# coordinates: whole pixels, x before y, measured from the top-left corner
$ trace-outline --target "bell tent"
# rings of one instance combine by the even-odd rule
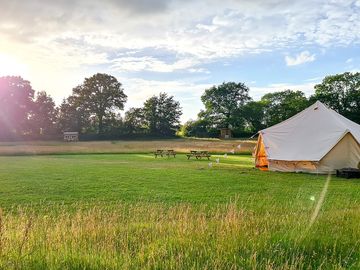
[[[357,168],[360,164],[360,126],[327,107],[322,102],[317,102],[301,112],[290,118],[276,125],[260,131],[255,152],[255,159],[256,167],[265,170],[289,172],[334,173],[336,169],[347,168]]]

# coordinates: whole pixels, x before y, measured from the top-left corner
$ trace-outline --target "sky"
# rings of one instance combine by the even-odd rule
[[[251,98],[258,101],[265,93],[289,89],[304,91],[307,96],[312,95],[314,85],[322,81],[325,76],[350,71],[360,71],[360,0],[311,0],[292,1],[284,0],[121,0],[56,0],[0,0],[0,76],[19,75],[30,81],[35,91],[47,91],[58,104],[71,93],[72,89],[83,82],[85,78],[99,72],[113,75],[121,82],[128,97],[126,108],[141,106],[146,99],[161,92],[167,92],[180,102],[183,109],[182,121],[196,118],[197,114],[203,107],[200,98],[206,88],[229,81],[242,82],[249,86]]]

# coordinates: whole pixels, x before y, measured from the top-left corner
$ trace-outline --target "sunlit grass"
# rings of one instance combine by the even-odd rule
[[[308,211],[288,211],[281,213],[273,206],[269,206],[266,213],[260,214],[251,210],[245,205],[231,203],[211,208],[194,206],[186,204],[168,207],[161,204],[148,204],[140,203],[134,205],[118,204],[110,209],[96,207],[69,212],[67,208],[48,209],[47,215],[32,212],[28,209],[18,209],[17,214],[7,213],[2,214],[0,267],[5,268],[40,269],[158,269],[235,269],[239,268],[254,269],[337,269],[353,267],[355,269],[359,267],[360,230],[357,221],[360,217],[360,206],[341,212],[328,210],[321,215],[310,231],[306,230],[309,219]]]
[[[332,178],[321,208],[311,227],[310,222],[326,180],[326,176],[317,175],[261,172],[254,169],[251,156],[213,156],[220,158],[220,164],[213,163],[213,167],[208,167],[208,161],[187,160],[182,154],[175,158],[158,158],[145,154],[123,154],[119,155],[81,155],[0,157],[0,204],[2,208],[0,216],[0,269],[356,269],[360,268],[360,184],[356,180],[350,181]]]

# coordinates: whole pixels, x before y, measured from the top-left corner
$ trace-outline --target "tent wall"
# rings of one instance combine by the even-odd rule
[[[292,172],[298,172],[321,173],[335,173],[336,169],[339,169],[349,167],[356,168],[359,166],[360,158],[360,146],[359,144],[350,133],[348,133],[328,152],[319,162],[313,161],[291,161],[273,160],[269,160],[269,170],[273,171]]]
[[[360,146],[358,143],[350,133],[347,133],[339,143],[320,161],[319,168],[320,171],[335,172],[336,169],[347,168],[358,168],[360,160]]]
[[[291,161],[273,160],[269,160],[269,170],[271,171],[292,172],[303,172],[316,173],[318,170],[318,162],[306,161]]]

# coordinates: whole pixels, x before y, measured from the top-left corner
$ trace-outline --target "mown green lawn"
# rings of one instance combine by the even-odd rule
[[[211,168],[208,160],[187,160],[183,154],[174,158],[155,158],[151,155],[137,154],[99,155],[68,155],[0,157],[0,268],[47,269],[185,269],[241,269],[245,268],[270,269],[360,269],[360,181],[339,179],[332,177],[318,216],[311,227],[310,222],[326,180],[326,176],[320,175],[262,172],[253,168],[253,159],[249,156],[231,155],[227,158],[213,155]],[[219,165],[214,161],[217,157],[221,158]]]
[[[68,155],[0,157],[0,205],[4,208],[14,205],[58,203],[97,202],[101,201],[111,203],[120,201],[125,202],[150,201],[171,204],[181,202],[214,205],[236,199],[241,202],[253,201],[254,205],[265,205],[269,202],[285,206],[289,204],[298,204],[309,206],[313,203],[310,198],[319,194],[324,184],[326,177],[307,174],[301,174],[262,172],[254,168],[251,156],[213,156],[211,168],[208,160],[187,160],[185,156],[179,155],[175,158],[155,158],[151,155],[129,154],[119,154],[117,155]],[[355,180],[351,181],[334,178],[331,182],[328,199],[333,203],[339,203],[342,207],[347,204],[360,199],[360,183]],[[215,158],[220,157],[220,163],[216,165]]]

